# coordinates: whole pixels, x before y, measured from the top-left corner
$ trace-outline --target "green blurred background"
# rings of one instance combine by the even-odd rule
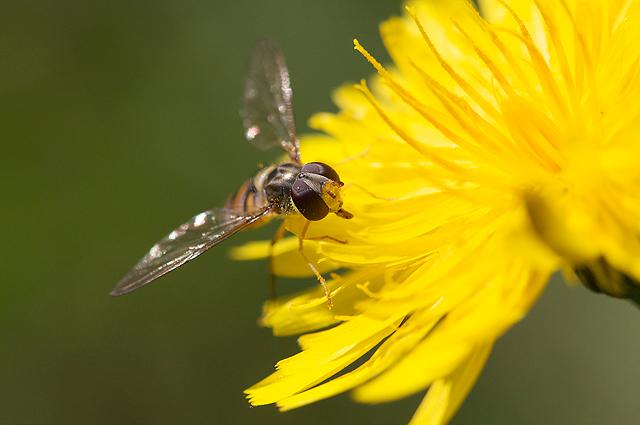
[[[155,240],[196,212],[218,205],[269,156],[254,151],[243,141],[238,108],[249,49],[259,36],[276,39],[286,52],[292,76],[299,128],[306,132],[305,121],[314,111],[333,110],[329,92],[340,83],[369,75],[371,69],[352,51],[351,39],[356,35],[380,58],[384,58],[376,24],[401,9],[397,1],[167,1],[4,0],[0,9],[0,133],[2,150],[2,223],[0,309],[0,425],[9,424],[405,424],[420,398],[369,407],[352,403],[347,395],[281,415],[273,407],[249,408],[241,391],[272,371],[274,361],[297,352],[294,339],[276,339],[255,324],[267,292],[265,263],[234,263],[225,257],[226,248],[258,236],[268,237],[272,229],[242,235],[149,288],[115,300],[107,295],[114,284]],[[637,424],[640,383],[640,313],[628,303],[612,300],[554,281],[528,318],[500,341],[479,382],[453,424]],[[285,291],[315,282],[287,282]]]

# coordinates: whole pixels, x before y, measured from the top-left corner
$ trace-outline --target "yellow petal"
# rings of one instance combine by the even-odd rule
[[[450,375],[433,383],[427,393],[408,425],[441,425],[447,423],[451,418],[467,395],[477,379],[491,351],[492,344],[487,344],[475,348],[470,356]]]

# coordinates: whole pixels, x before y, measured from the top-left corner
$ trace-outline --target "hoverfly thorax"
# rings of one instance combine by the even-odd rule
[[[273,206],[275,213],[286,215],[295,212],[295,208],[292,202],[292,186],[294,182],[299,174],[301,169],[300,165],[292,163],[284,163],[276,166],[268,175],[264,187],[264,191],[270,204]]]
[[[292,201],[300,213],[307,219],[311,221],[321,220],[330,213],[335,213],[345,218],[352,218],[351,214],[341,209],[343,204],[340,192],[340,188],[344,185],[341,181],[336,171],[326,164],[318,162],[311,162],[303,166],[293,184],[291,192]]]

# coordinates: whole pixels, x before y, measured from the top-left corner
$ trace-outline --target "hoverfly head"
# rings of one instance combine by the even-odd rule
[[[294,182],[292,188],[292,199],[294,204],[300,213],[307,219],[311,221],[321,220],[330,213],[334,213],[344,218],[353,218],[352,214],[342,209],[343,202],[341,196],[340,190],[344,183],[340,181],[338,174],[333,168],[326,164],[319,162],[312,162],[304,165]]]

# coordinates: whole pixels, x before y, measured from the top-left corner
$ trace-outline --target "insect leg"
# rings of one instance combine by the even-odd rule
[[[307,232],[310,224],[310,220],[305,220],[305,223],[299,235],[299,244],[298,249],[300,254],[303,258],[318,280],[323,288],[326,296],[329,309],[332,309],[333,305],[330,292],[327,286],[326,281],[313,264],[308,258],[305,254],[303,250],[303,242]]]
[[[348,241],[336,238],[332,236],[326,235],[322,236],[311,237],[305,238],[305,240],[322,241],[330,241],[335,242],[341,244],[346,244],[349,242]]]
[[[360,159],[361,159],[369,155],[372,145],[368,145],[363,151],[359,153],[345,158],[338,163],[339,165],[343,164]]]
[[[370,191],[363,186],[356,183],[350,182],[345,185],[345,189],[349,187],[354,187],[360,190],[371,197],[375,199],[387,201],[393,201],[398,200],[401,198],[393,197],[385,197],[379,196]]]
[[[274,268],[273,255],[274,247],[277,242],[283,237],[286,231],[285,223],[283,221],[276,231],[270,243],[269,247],[268,260],[268,264],[270,276],[270,295],[272,300],[276,298],[276,286],[277,282]]]

